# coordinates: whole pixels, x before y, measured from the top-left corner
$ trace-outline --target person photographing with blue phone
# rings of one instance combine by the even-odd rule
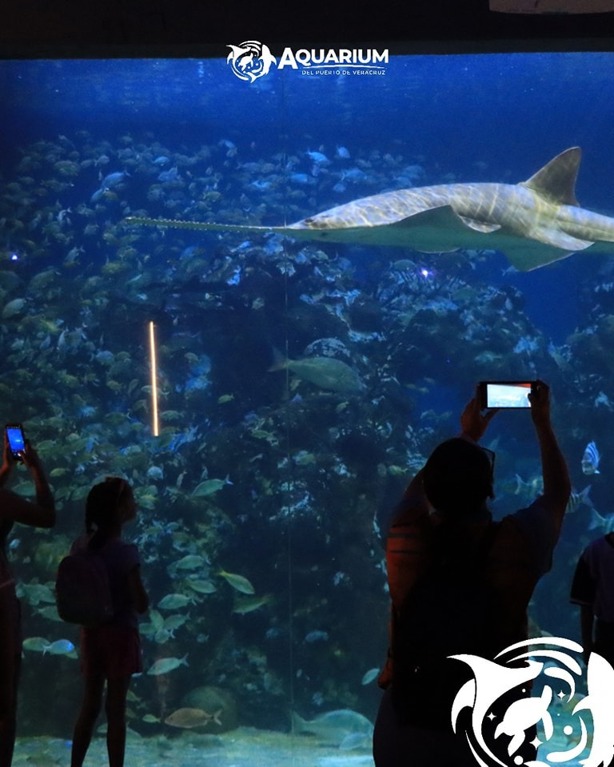
[[[5,432],[9,450],[12,456],[15,461],[22,461],[22,457],[26,447],[25,436],[22,425],[17,423],[13,424],[7,424],[5,427]]]
[[[35,527],[49,528],[54,526],[56,518],[54,500],[39,457],[25,437],[21,425],[9,424],[4,428],[3,447],[3,459],[0,468],[0,767],[11,767],[16,731],[17,696],[21,659],[21,611],[7,555],[7,539],[15,522]],[[36,497],[33,502],[4,487],[17,463],[22,463],[30,472],[35,488]]]

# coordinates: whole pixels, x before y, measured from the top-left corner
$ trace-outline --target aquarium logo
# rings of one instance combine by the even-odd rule
[[[256,41],[247,41],[237,45],[228,45],[231,51],[227,58],[227,62],[231,67],[234,74],[240,79],[251,82],[269,73],[271,66],[275,64],[279,70],[289,67],[295,70],[300,70],[302,75],[334,75],[338,76],[353,75],[385,75],[390,53],[387,48],[381,51],[374,49],[297,49],[285,48],[278,62],[266,45]]]
[[[459,713],[465,709],[471,709],[470,719],[464,735],[480,767],[549,767],[553,764],[580,763],[587,767],[598,767],[609,764],[614,754],[614,730],[611,719],[614,708],[614,668],[596,652],[590,655],[586,670],[586,696],[576,695],[577,684],[582,678],[582,647],[574,641],[557,637],[532,639],[512,645],[497,655],[495,661],[468,654],[449,657],[469,665],[474,677],[457,692],[452,706],[451,721],[455,733],[459,730]],[[525,761],[526,748],[538,749],[538,760]],[[564,742],[568,750],[550,750],[555,736],[559,747]],[[505,696],[515,690],[527,696]],[[512,699],[504,711],[505,700]],[[527,695],[530,688],[535,695]],[[587,726],[587,718],[593,722]]]
[[[383,75],[387,72],[385,65],[389,63],[389,51],[386,49],[381,52],[375,49],[310,49],[301,49],[294,51],[289,48],[285,48],[280,58],[278,70],[288,66],[296,70],[300,69],[303,75]]]
[[[271,65],[276,63],[276,58],[272,55],[268,46],[256,41],[245,41],[238,46],[232,45],[228,45],[231,51],[227,58],[227,63],[229,63],[234,74],[240,79],[252,83],[257,79],[269,73]]]

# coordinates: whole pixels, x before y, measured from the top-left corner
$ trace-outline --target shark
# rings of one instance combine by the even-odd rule
[[[502,252],[518,271],[530,271],[558,261],[581,251],[614,253],[614,218],[580,207],[576,199],[575,188],[582,155],[581,147],[574,146],[561,152],[525,181],[514,184],[489,182],[443,184],[394,190],[358,199],[332,208],[288,225],[276,226],[213,223],[161,218],[126,217],[125,224],[189,229],[246,235],[273,233],[298,240],[345,243],[368,246],[399,246],[425,253],[441,253],[459,250],[493,250]]]

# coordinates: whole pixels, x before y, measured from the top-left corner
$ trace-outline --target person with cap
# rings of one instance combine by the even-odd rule
[[[528,638],[527,606],[540,577],[549,570],[571,490],[567,466],[551,424],[549,386],[537,380],[529,396],[530,412],[539,445],[544,492],[529,506],[494,522],[486,502],[494,496],[494,453],[478,445],[497,410],[482,410],[476,393],[461,415],[461,435],[440,444],[410,483],[392,519],[387,538],[386,555],[391,608],[390,639],[387,661],[378,681],[384,692],[374,729],[373,752],[376,767],[475,767],[476,760],[462,731],[453,732],[451,710],[455,694],[463,683],[456,673],[464,665],[449,655],[468,652],[493,659],[499,651]],[[536,754],[530,738],[514,756],[525,761]],[[497,741],[509,760],[510,739],[502,735]],[[429,658],[419,656],[429,650]]]

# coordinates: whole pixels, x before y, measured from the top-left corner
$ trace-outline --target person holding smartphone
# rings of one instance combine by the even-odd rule
[[[3,460],[0,469],[0,767],[10,767],[15,743],[17,696],[21,658],[21,628],[20,605],[15,589],[15,582],[10,569],[7,554],[7,538],[15,522],[36,527],[50,528],[54,526],[56,518],[54,500],[40,460],[35,450],[23,436],[22,429],[18,452],[11,448],[5,427],[4,433]],[[35,486],[36,498],[32,503],[4,487],[16,463],[23,463],[31,475]],[[13,449],[19,443],[13,442]],[[17,427],[11,424],[13,430]]]
[[[493,496],[495,454],[477,444],[497,411],[482,408],[479,388],[461,415],[461,435],[440,444],[408,486],[394,516],[387,536],[386,555],[391,606],[390,645],[387,663],[378,681],[384,692],[374,731],[373,748],[375,767],[475,767],[476,760],[462,731],[452,729],[452,705],[460,688],[465,684],[463,665],[451,657],[466,652],[492,661],[498,652],[527,638],[527,606],[539,578],[550,569],[552,553],[557,541],[571,489],[568,470],[550,422],[550,389],[543,381],[535,381],[528,396],[531,416],[539,445],[544,491],[532,504],[494,523],[486,502]],[[496,732],[492,723],[496,749],[513,749],[524,764],[535,757],[535,738],[529,731],[520,746]],[[508,699],[500,701],[508,706],[530,693],[525,684],[518,694],[513,688]],[[507,751],[501,757],[511,764]]]

